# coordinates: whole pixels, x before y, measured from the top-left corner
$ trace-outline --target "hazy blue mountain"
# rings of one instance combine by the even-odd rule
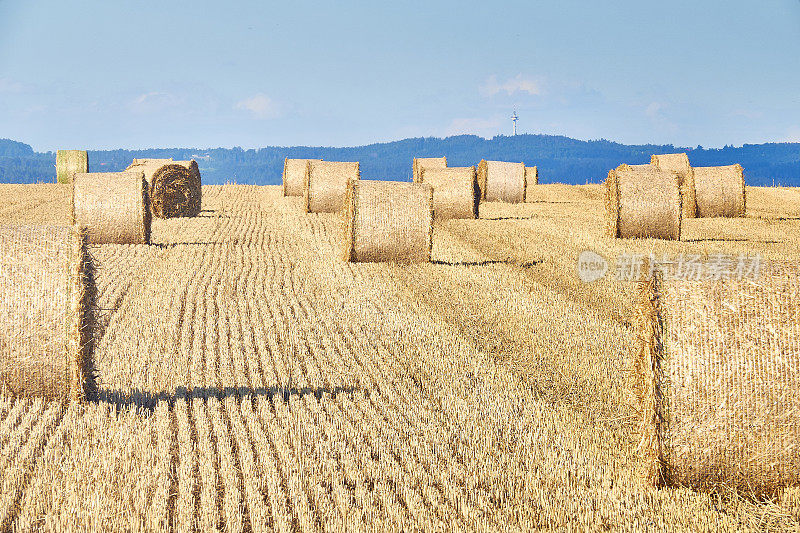
[[[541,183],[559,182],[577,184],[602,182],[610,169],[624,162],[635,164],[648,162],[652,153],[687,152],[692,166],[742,164],[747,183],[753,185],[769,185],[800,186],[800,143],[772,143],[715,149],[677,147],[670,145],[625,145],[605,140],[581,141],[561,136],[537,135],[498,136],[488,140],[471,134],[444,138],[415,138],[348,148],[322,147],[270,147],[246,150],[238,147],[207,149],[185,148],[166,149],[89,151],[90,171],[94,172],[123,170],[134,158],[152,158],[197,159],[205,185],[229,182],[252,184],[280,184],[284,157],[310,157],[334,160],[360,162],[362,178],[410,181],[412,157],[447,156],[449,166],[475,165],[483,158],[493,160],[520,161],[530,166],[538,166]],[[55,180],[55,152],[35,153],[29,145],[0,138],[0,183],[16,183],[51,182]]]

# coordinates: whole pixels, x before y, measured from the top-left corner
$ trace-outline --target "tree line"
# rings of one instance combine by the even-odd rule
[[[751,185],[769,185],[800,186],[800,143],[772,143],[715,149],[676,147],[672,145],[626,145],[605,140],[582,141],[562,136],[525,134],[514,136],[497,136],[489,140],[471,134],[442,138],[414,138],[356,147],[268,147],[246,150],[239,147],[204,149],[191,148],[89,151],[89,171],[94,172],[110,172],[124,170],[134,158],[172,158],[176,160],[196,159],[205,184],[219,184],[229,182],[264,185],[281,183],[284,158],[319,158],[327,160],[360,161],[362,178],[411,181],[411,165],[413,157],[430,157],[447,156],[449,166],[474,166],[482,159],[523,162],[528,166],[537,165],[541,183],[557,182],[575,184],[602,182],[610,169],[622,163],[638,164],[648,162],[652,153],[686,152],[693,166],[728,165],[738,163],[744,167],[746,182]],[[29,145],[7,139],[0,139],[0,183],[22,183],[53,182],[55,178],[55,152],[35,152]]]

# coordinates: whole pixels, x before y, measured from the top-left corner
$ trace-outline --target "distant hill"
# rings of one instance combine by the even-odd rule
[[[753,185],[769,185],[800,186],[800,143],[772,143],[715,149],[677,147],[670,145],[625,145],[605,140],[583,141],[562,136],[538,135],[498,136],[488,140],[471,134],[444,138],[415,138],[348,148],[322,147],[269,147],[247,150],[237,147],[230,149],[219,148],[209,149],[184,148],[166,149],[89,151],[90,171],[94,172],[123,170],[134,158],[152,158],[197,159],[205,184],[232,182],[247,184],[280,184],[284,157],[306,157],[360,162],[362,178],[368,179],[411,180],[411,158],[446,155],[450,166],[476,165],[482,158],[496,160],[521,161],[530,166],[537,165],[541,183],[558,182],[576,184],[602,182],[610,169],[624,162],[635,164],[648,162],[652,153],[687,152],[692,166],[742,164],[747,183]],[[6,139],[0,139],[0,183],[18,183],[51,182],[55,180],[55,152],[35,153],[29,145]]]

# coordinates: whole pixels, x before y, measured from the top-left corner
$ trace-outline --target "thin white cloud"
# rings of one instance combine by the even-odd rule
[[[495,118],[486,119],[480,118],[457,118],[452,120],[446,130],[446,135],[452,135],[471,134],[478,135],[489,138],[500,133],[500,121]]]
[[[281,113],[280,106],[265,94],[259,93],[250,98],[239,101],[235,105],[235,109],[247,111],[251,113],[255,118],[262,119],[270,119],[277,118]]]
[[[783,142],[788,142],[795,143],[800,142],[800,126],[793,126],[788,129],[784,138]]]
[[[521,74],[502,82],[498,81],[497,76],[492,74],[480,88],[480,92],[485,96],[494,96],[502,92],[510,96],[516,93],[526,93],[533,96],[542,94],[541,84],[533,79],[525,77]]]
[[[645,112],[646,115],[651,118],[659,118],[660,112],[664,106],[660,103],[656,102],[652,102],[646,107]]]
[[[151,92],[143,93],[136,97],[130,102],[130,106],[134,111],[147,113],[154,112],[159,112],[174,108],[182,104],[184,99],[171,93],[156,91]]]
[[[18,93],[22,92],[24,88],[22,84],[8,78],[0,78],[0,93]]]

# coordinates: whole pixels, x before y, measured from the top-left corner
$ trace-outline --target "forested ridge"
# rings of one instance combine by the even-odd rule
[[[583,141],[562,136],[525,134],[514,136],[497,136],[489,140],[471,134],[442,138],[414,138],[355,147],[268,147],[246,150],[239,147],[206,149],[190,148],[165,148],[138,150],[89,150],[90,172],[118,171],[123,169],[135,158],[173,158],[177,160],[197,159],[205,184],[220,184],[228,182],[263,185],[281,183],[284,157],[307,157],[360,162],[362,179],[410,180],[412,157],[447,156],[449,166],[474,166],[483,158],[493,160],[520,161],[529,166],[537,165],[541,183],[558,182],[576,184],[602,182],[609,170],[624,162],[635,164],[648,162],[652,153],[687,152],[692,166],[742,164],[748,185],[800,186],[800,143],[771,143],[714,149],[678,147],[671,145],[627,145],[605,140]],[[0,183],[26,183],[55,181],[55,152],[35,152],[28,144],[0,138]]]

